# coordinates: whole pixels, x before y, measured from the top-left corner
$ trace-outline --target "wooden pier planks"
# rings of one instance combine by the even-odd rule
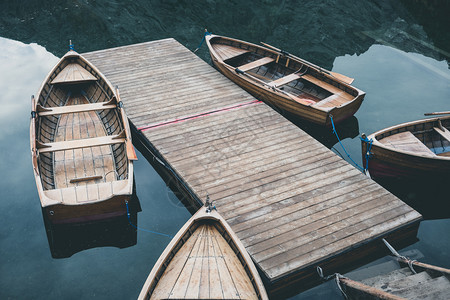
[[[322,265],[328,260],[394,232],[415,237],[420,215],[269,107],[256,100],[173,39],[162,40],[87,53],[85,57],[93,63],[116,85],[120,87],[122,100],[129,118],[136,128],[140,129],[148,144],[153,147],[176,174],[202,202],[208,193],[219,211],[229,223],[269,282],[273,283],[302,277],[301,272],[311,266]],[[339,266],[345,266],[349,261],[344,259]]]

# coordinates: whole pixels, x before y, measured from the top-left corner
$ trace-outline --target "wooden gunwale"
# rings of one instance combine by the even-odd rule
[[[389,292],[390,290],[386,291],[349,278],[343,276],[338,273],[337,278],[344,287],[344,293],[350,288],[350,293],[353,293],[351,289],[357,290],[358,294],[357,298],[349,297],[349,299],[362,299],[363,295],[365,298],[382,299],[389,299],[394,300],[407,299],[402,297],[395,295]],[[448,277],[450,274],[450,270],[445,268],[419,262],[415,260],[411,260],[403,257],[398,257],[397,260],[401,265],[413,267],[417,274],[421,272],[427,272],[429,277],[435,279],[441,276]],[[405,289],[412,287],[413,286],[404,286]],[[418,297],[426,295],[417,295]],[[433,292],[432,290],[427,292]]]
[[[383,291],[367,285],[361,283],[357,281],[352,280],[348,278],[343,277],[339,277],[338,279],[340,283],[350,288],[352,288],[365,293],[367,297],[377,297],[374,299],[396,300],[405,300],[407,299],[388,293]]]

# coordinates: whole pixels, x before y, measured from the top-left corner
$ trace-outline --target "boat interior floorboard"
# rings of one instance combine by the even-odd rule
[[[56,176],[55,179],[57,189],[62,188],[78,186],[85,186],[92,183],[107,182],[115,180],[113,151],[109,145],[81,148],[83,149],[72,149],[54,152],[54,168]],[[79,112],[62,115],[59,122],[55,138],[55,142],[68,141],[72,140],[106,136],[106,132],[102,122],[95,111]],[[72,105],[87,104],[88,102],[82,95],[74,95],[69,98],[67,105]]]
[[[256,293],[250,294],[247,292],[253,290],[251,282],[237,256],[231,249],[227,242],[213,224],[205,224],[198,227],[186,243],[174,257],[171,263],[171,267],[167,269],[152,294],[151,299],[257,299]]]

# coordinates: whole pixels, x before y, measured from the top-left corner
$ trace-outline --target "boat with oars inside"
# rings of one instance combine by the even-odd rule
[[[227,77],[257,98],[281,109],[297,115],[303,119],[323,126],[332,127],[332,122],[337,124],[354,115],[361,105],[365,95],[364,92],[351,85],[353,79],[339,73],[328,71],[300,58],[265,43],[261,46],[235,39],[206,33],[205,38],[214,66]]]

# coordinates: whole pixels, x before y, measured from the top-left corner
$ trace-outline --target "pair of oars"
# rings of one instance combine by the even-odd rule
[[[289,53],[275,47],[263,42],[261,42],[261,44],[278,52],[281,54],[295,59],[298,60],[304,64],[315,68],[327,74],[332,76],[337,79],[347,84],[351,84],[354,80],[354,78],[349,77],[339,73],[326,70],[320,67],[302,59]]]
[[[350,84],[354,81],[354,79],[339,73],[334,72],[326,70],[320,67],[302,59],[282,50],[263,42],[260,43],[263,44],[263,45],[276,51],[283,55],[293,58],[300,61],[305,64],[311,66],[320,70],[323,72],[328,74],[345,83]],[[423,114],[426,116],[441,115],[449,115],[450,111],[444,111],[440,112],[435,112],[427,113]]]

